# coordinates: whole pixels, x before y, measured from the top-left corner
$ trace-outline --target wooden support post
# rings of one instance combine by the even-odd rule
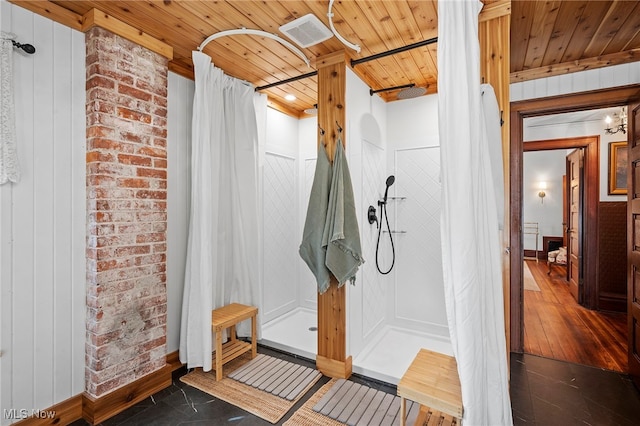
[[[318,294],[318,345],[316,363],[318,370],[329,377],[338,378],[347,378],[351,375],[352,369],[351,356],[347,356],[346,349],[346,290],[345,285],[339,288],[336,280],[332,277],[329,288],[324,294]],[[346,83],[346,57],[344,52],[340,51],[320,57],[317,61],[318,71],[318,125],[325,131],[324,138],[325,147],[330,161],[333,161],[334,154],[340,127],[342,128],[342,140],[346,147],[346,109],[345,105]]]

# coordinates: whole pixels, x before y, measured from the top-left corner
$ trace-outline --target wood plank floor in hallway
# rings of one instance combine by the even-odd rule
[[[554,265],[551,274],[547,274],[547,263],[542,261],[538,263],[532,260],[525,260],[541,291],[524,290],[524,352],[535,355],[627,373],[627,317],[625,313],[616,313],[593,311],[580,306],[570,294],[563,267]]]

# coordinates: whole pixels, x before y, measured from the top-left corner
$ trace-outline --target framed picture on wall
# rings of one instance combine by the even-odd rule
[[[608,195],[627,195],[627,142],[611,142],[609,145],[609,175]]]

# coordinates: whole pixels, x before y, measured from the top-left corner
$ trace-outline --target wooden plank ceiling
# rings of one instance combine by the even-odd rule
[[[634,1],[513,1],[511,17],[511,81],[520,81],[552,75],[640,60],[640,2]],[[333,4],[333,22],[336,29],[345,39],[362,47],[360,54],[346,47],[336,37],[302,50],[311,61],[311,68],[297,55],[276,41],[261,36],[239,35],[220,38],[209,43],[203,51],[212,57],[213,63],[230,75],[262,86],[315,71],[314,64],[317,57],[343,49],[354,59],[366,57],[437,37],[437,2],[433,0],[341,0]],[[241,28],[258,29],[287,38],[278,31],[280,26],[311,12],[329,28],[327,13],[329,1],[274,0],[252,1],[243,0],[213,1],[182,0],[90,1],[49,1],[81,16],[96,8],[172,46],[174,54],[170,64],[170,70],[189,77],[193,76],[191,53],[209,36],[221,31]],[[412,83],[432,93],[437,92],[437,43],[360,64],[352,69],[373,91]],[[316,103],[316,76],[264,90],[273,106],[295,116],[304,116],[304,111]],[[397,90],[378,93],[386,101],[396,100]],[[484,0],[485,8],[505,4],[504,0]],[[44,3],[40,1],[14,1],[29,9],[29,3]],[[283,98],[287,94],[294,94],[296,101],[288,101]]]

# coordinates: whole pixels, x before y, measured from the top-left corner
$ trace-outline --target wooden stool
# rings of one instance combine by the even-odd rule
[[[435,410],[448,414],[456,418],[459,425],[463,414],[463,409],[460,383],[457,370],[457,366],[455,358],[425,349],[421,349],[397,385],[397,393],[401,398],[401,426],[406,426],[406,398]]]
[[[216,309],[212,311],[212,329],[216,333],[215,354],[216,381],[221,380],[223,376],[222,371],[222,366],[228,362],[251,350],[251,358],[255,358],[257,354],[256,327],[256,320],[258,308],[237,303],[232,304]],[[236,324],[251,317],[251,344],[236,339]],[[222,339],[223,330],[230,328],[229,339],[223,346]]]

